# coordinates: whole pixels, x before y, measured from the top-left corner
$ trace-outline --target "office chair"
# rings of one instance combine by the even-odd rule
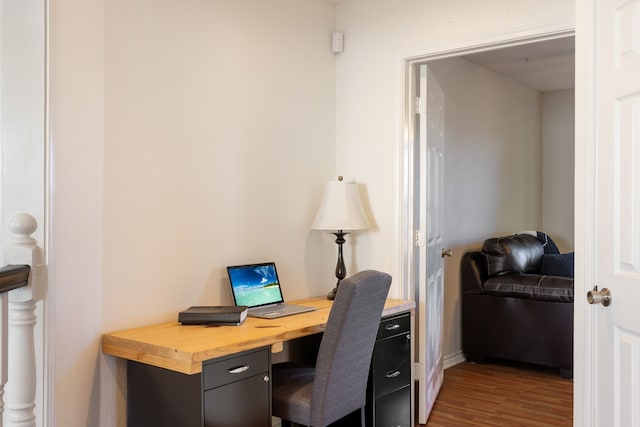
[[[293,423],[306,426],[323,427],[360,409],[361,426],[365,426],[364,415],[367,383],[370,364],[382,312],[391,283],[391,275],[367,269],[341,281],[319,348],[315,368],[291,362],[280,363],[273,366],[272,399],[272,407],[273,415],[283,419],[283,427],[289,426]]]

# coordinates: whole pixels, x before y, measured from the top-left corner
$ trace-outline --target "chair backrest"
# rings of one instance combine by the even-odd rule
[[[341,281],[327,323],[320,346],[316,363],[312,393],[311,418],[313,426],[325,426],[364,406],[366,399],[366,389],[370,364],[382,312],[391,283],[391,275],[367,269]]]
[[[519,234],[503,237],[491,238],[484,241],[482,251],[485,255],[487,262],[487,271],[489,276],[512,274],[532,273],[536,274],[540,272],[544,250],[542,243],[534,236],[526,234]]]

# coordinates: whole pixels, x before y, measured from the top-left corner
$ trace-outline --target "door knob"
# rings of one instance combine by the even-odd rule
[[[452,257],[452,250],[448,249],[442,249],[441,251],[441,255],[444,259],[445,256]]]
[[[602,291],[598,291],[596,285],[593,290],[587,292],[587,300],[589,304],[597,304],[601,303],[604,306],[609,306],[611,302],[611,293],[607,288],[603,288]]]

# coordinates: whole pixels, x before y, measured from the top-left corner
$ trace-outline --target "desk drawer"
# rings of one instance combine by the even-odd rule
[[[234,382],[225,386],[211,389],[204,392],[204,427],[264,427],[271,426],[270,383],[264,379],[264,375],[260,374],[240,381]]]
[[[375,412],[375,427],[411,427],[411,389],[409,385],[402,389],[387,395],[377,400]]]
[[[410,384],[411,380],[411,347],[410,334],[406,332],[403,334],[394,336],[377,342],[373,354],[373,366],[372,371],[375,394],[376,399],[377,398],[404,387]]]
[[[410,323],[411,319],[409,314],[404,314],[402,315],[383,319],[380,324],[378,332],[377,339],[379,340],[399,334],[404,333],[410,332]]]
[[[203,366],[203,384],[204,390],[207,390],[257,375],[257,374],[269,372],[269,350],[267,348],[242,354],[222,359],[217,359]]]

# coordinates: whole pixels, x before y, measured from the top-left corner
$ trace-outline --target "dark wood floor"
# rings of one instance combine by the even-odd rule
[[[536,427],[549,426],[572,426],[573,381],[560,378],[558,372],[524,366],[487,363],[477,364],[466,362],[445,370],[444,384],[425,427],[516,426]]]

